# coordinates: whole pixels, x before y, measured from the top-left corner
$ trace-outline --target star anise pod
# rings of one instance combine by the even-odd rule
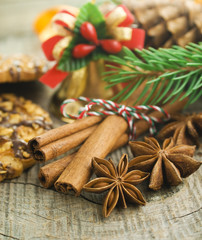
[[[183,178],[187,177],[197,170],[200,167],[201,163],[197,161],[192,158],[195,150],[195,146],[181,145],[176,145],[172,138],[165,139],[161,148],[158,142],[155,138],[151,137],[149,138],[145,137],[145,142],[139,141],[134,141],[129,143],[130,146],[135,158],[130,161],[129,165],[129,169],[132,170],[136,169],[143,171],[151,172],[149,188],[156,190],[160,189],[164,182],[166,182],[170,185],[177,185],[181,183]]]
[[[175,142],[178,144],[196,145],[198,148],[200,144],[199,141],[199,136],[202,136],[202,113],[195,113],[191,114],[185,114],[187,115],[180,114],[176,114],[172,116],[171,115],[171,120],[175,120],[164,127],[162,129],[158,134],[158,138],[162,140],[169,137],[173,136]]]
[[[111,159],[107,160],[98,158],[93,158],[93,166],[95,173],[99,178],[94,179],[89,182],[84,186],[84,190],[89,192],[100,193],[109,190],[104,201],[103,208],[103,216],[108,217],[117,204],[120,203],[123,208],[127,208],[126,199],[131,202],[143,205],[145,205],[146,202],[143,197],[141,193],[134,185],[138,184],[145,180],[150,174],[137,170],[132,171],[128,173],[128,156],[125,154],[123,154],[118,165],[116,169]]]

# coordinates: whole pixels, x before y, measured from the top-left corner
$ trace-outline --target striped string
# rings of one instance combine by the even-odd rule
[[[161,108],[157,106],[149,105],[142,105],[131,107],[126,106],[124,105],[118,104],[110,100],[98,99],[93,99],[80,96],[82,97],[76,98],[67,99],[62,103],[61,108],[61,112],[65,117],[73,119],[82,119],[83,117],[90,116],[103,116],[118,115],[123,117],[127,122],[129,126],[129,139],[133,141],[136,137],[136,132],[135,119],[142,120],[144,120],[148,122],[150,126],[149,131],[150,131],[150,135],[154,135],[156,132],[155,122],[160,123],[170,118],[170,116],[166,111]],[[70,103],[76,102],[77,101],[83,101],[88,103],[85,106],[80,108],[78,115],[72,115],[67,113],[65,109],[65,106]],[[161,119],[150,116],[150,117],[145,114],[140,112],[140,110],[147,110],[145,111],[154,110],[162,113],[165,117]],[[91,111],[91,108],[96,105],[102,107],[97,111]]]

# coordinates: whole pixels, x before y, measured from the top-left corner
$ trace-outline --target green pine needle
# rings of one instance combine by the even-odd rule
[[[108,83],[108,87],[116,86],[114,85],[125,83],[125,88],[114,97],[118,102],[128,99],[131,95],[137,91],[143,81],[146,81],[146,84],[140,95],[138,100],[144,99],[143,104],[158,104],[162,99],[164,103],[169,101],[174,102],[177,100],[182,100],[187,97],[189,98],[188,105],[193,103],[202,96],[202,42],[197,44],[191,43],[184,48],[178,46],[174,46],[169,49],[161,49],[163,48],[155,49],[150,47],[149,49],[137,50],[134,53],[127,48],[123,48],[121,55],[117,56],[111,56],[110,58],[112,62],[123,66],[122,67],[108,66],[112,69],[109,73],[105,72],[105,76],[104,80]],[[126,82],[128,86],[127,88]]]

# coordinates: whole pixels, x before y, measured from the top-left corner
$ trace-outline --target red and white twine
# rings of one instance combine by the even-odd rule
[[[127,122],[129,126],[130,133],[129,134],[129,138],[130,140],[134,140],[136,135],[136,132],[135,119],[147,121],[150,125],[149,131],[152,136],[155,132],[156,134],[155,122],[160,123],[170,118],[170,116],[166,111],[161,108],[157,106],[151,105],[142,105],[131,107],[130,107],[124,105],[118,104],[110,100],[98,99],[93,99],[80,96],[82,97],[76,98],[68,99],[63,102],[61,106],[61,111],[63,115],[63,116],[74,119],[82,119],[83,117],[90,116],[103,116],[118,115],[123,117]],[[79,114],[74,116],[75,115],[68,114],[65,109],[65,106],[68,104],[76,101],[80,101],[87,102],[87,104],[79,110]],[[147,110],[145,111],[154,110],[162,113],[166,117],[162,118],[157,118],[150,116],[147,115],[143,113],[139,112],[141,110]],[[102,108],[98,111],[91,111],[91,108],[95,105],[97,105],[101,107]]]

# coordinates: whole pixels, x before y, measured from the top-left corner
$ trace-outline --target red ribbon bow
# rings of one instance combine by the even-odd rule
[[[81,48],[83,49],[83,44],[80,44],[74,47],[72,54],[72,57],[79,58],[85,57],[87,55],[95,49],[97,45],[101,46],[103,50],[109,53],[114,54],[120,51],[123,45],[132,50],[136,48],[141,49],[144,47],[145,31],[141,29],[128,27],[134,22],[134,17],[124,5],[120,5],[105,15],[107,30],[114,39],[106,39],[98,40],[96,36],[96,32],[95,30],[90,39],[88,34],[85,34],[85,28],[88,22],[83,23],[80,29],[81,35],[87,39],[95,44],[91,45],[84,44],[90,47],[88,47],[82,53]],[[42,43],[42,48],[48,60],[52,61],[56,61],[56,64],[45,74],[40,78],[41,82],[53,88],[61,82],[67,77],[69,73],[57,69],[57,63],[62,55],[64,50],[66,49],[73,38],[73,31],[77,17],[70,12],[66,10],[62,10],[57,14],[53,17],[52,21],[55,29],[51,36]]]

